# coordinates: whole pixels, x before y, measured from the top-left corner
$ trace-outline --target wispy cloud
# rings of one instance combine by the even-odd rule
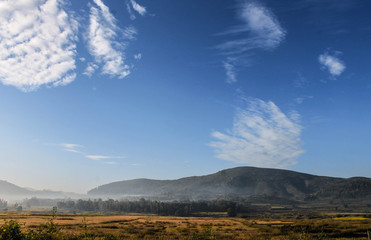
[[[224,62],[224,66],[226,73],[226,82],[228,83],[232,83],[237,81],[236,74],[236,67],[234,65],[234,61],[231,61],[230,59],[226,59],[228,60]]]
[[[128,26],[130,27],[126,27],[123,32],[123,35],[126,39],[133,40],[136,38],[137,32],[136,28],[132,26]]]
[[[114,165],[119,163],[115,161],[112,160],[117,159],[124,159],[128,157],[124,156],[120,156],[102,155],[93,155],[87,154],[80,150],[83,148],[86,148],[82,145],[69,143],[62,143],[56,145],[63,147],[63,150],[69,152],[75,153],[81,155],[83,155],[85,158],[111,165]]]
[[[239,36],[218,46],[218,48],[225,52],[227,54],[240,54],[253,49],[264,49],[266,50],[275,48],[284,40],[286,33],[284,29],[282,28],[274,14],[267,8],[255,2],[244,2],[241,7],[238,14],[240,19],[243,23],[243,25],[237,26],[223,33],[229,35],[239,35]]]
[[[133,32],[133,27],[127,28],[128,32],[121,30],[116,24],[116,20],[110,12],[108,7],[100,0],[94,0],[95,5],[91,5],[90,10],[90,22],[88,36],[88,45],[90,54],[95,58],[97,64],[102,66],[102,73],[122,78],[130,74],[130,67],[124,61],[124,50],[127,43],[122,41],[126,40],[119,37],[119,33],[127,40],[132,40],[134,31]]]
[[[140,53],[134,55],[134,59],[139,60],[142,58],[142,54]]]
[[[308,84],[308,80],[303,76],[304,75],[300,72],[299,71],[296,80],[295,78],[293,82],[295,87],[298,88],[305,88]]]
[[[135,12],[143,16],[147,13],[147,11],[145,7],[139,4],[134,0],[127,0],[126,3],[127,10],[129,14],[131,20],[135,20],[136,19]]]
[[[135,14],[132,9],[131,3],[127,0],[126,3],[126,7],[129,14],[131,20],[135,20],[136,18]]]
[[[145,7],[140,5],[134,0],[130,0],[131,5],[134,10],[141,15],[144,16],[146,13],[147,12]]]
[[[105,164],[111,165],[115,165],[120,164],[116,161],[113,161],[113,159],[124,159],[127,157],[123,156],[117,156],[99,155],[86,155],[85,158],[86,158],[97,161],[101,162]],[[109,160],[111,161],[108,161]]]
[[[83,154],[82,153],[79,149],[83,148],[84,146],[77,144],[65,143],[59,144],[61,146],[65,149],[62,150],[75,153]]]
[[[77,144],[75,144],[67,143],[64,143],[60,144],[60,145],[66,148],[80,148],[84,146]]]
[[[298,97],[294,99],[294,102],[298,105],[302,104],[305,100],[311,99],[315,98],[312,96],[300,96],[302,97]]]
[[[116,156],[100,155],[86,155],[85,157],[89,159],[96,160],[112,159],[123,159],[127,157],[122,156]]]
[[[41,1],[33,1],[13,0],[13,1],[1,1],[0,18],[0,80],[3,84],[15,86],[23,91],[34,91],[42,85],[54,86],[65,85],[71,82],[75,79],[75,61],[78,24],[72,15],[64,10],[64,1],[51,0]]]
[[[322,69],[328,70],[332,77],[336,77],[341,75],[344,71],[346,68],[346,67],[343,61],[342,61],[337,57],[342,53],[340,52],[336,52],[333,54],[331,54],[327,52],[324,52],[326,53],[320,55],[318,58],[319,61],[322,67]]]
[[[217,158],[238,163],[261,167],[269,167],[286,168],[296,164],[296,158],[305,152],[301,147],[301,142],[300,137],[302,128],[298,121],[300,117],[297,113],[293,113],[289,116],[285,115],[274,103],[270,101],[266,102],[259,99],[248,99],[246,103],[247,107],[238,109],[234,121],[233,128],[226,133],[222,133],[218,131],[213,131],[212,137],[217,139],[209,144],[215,149]]]
[[[92,75],[99,66],[96,64],[91,62],[89,63],[88,64],[84,72],[83,73],[83,74],[88,76],[91,77]]]
[[[285,38],[286,32],[281,26],[275,15],[267,8],[257,2],[249,1],[245,1],[240,6],[238,10],[238,16],[242,23],[242,24],[234,27],[220,34],[229,36],[233,39],[227,41],[217,46],[217,47],[223,54],[236,59],[234,63],[226,61],[227,65],[224,61],[224,67],[226,71],[227,78],[226,82],[228,83],[237,82],[235,71],[238,64],[238,59],[240,58],[248,52],[259,49],[268,50],[276,48]],[[234,72],[230,70],[234,68]]]

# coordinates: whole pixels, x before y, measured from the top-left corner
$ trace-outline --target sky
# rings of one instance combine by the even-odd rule
[[[61,0],[0,0],[0,179],[25,187],[69,191],[83,193],[97,186],[111,182],[136,178],[173,179],[189,176],[210,174],[229,167],[248,166],[287,169],[318,175],[342,177],[362,176],[371,178],[371,76],[370,72],[371,54],[371,0],[234,0],[179,0],[89,0],[83,1]]]

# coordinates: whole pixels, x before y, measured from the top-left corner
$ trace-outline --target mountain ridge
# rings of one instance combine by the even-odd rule
[[[109,198],[142,197],[153,197],[160,200],[191,200],[226,199],[259,197],[277,198],[289,200],[299,201],[311,199],[364,199],[371,198],[371,178],[361,177],[341,178],[337,177],[321,176],[289,170],[251,167],[237,167],[219,171],[215,173],[201,176],[193,176],[181,178],[173,180],[159,180],[144,178],[134,179],[114,182],[102,185],[88,191],[87,195],[57,191],[45,190],[36,190],[20,187],[4,180],[0,180],[0,198],[28,198],[32,197],[45,198]]]
[[[76,193],[59,191],[47,190],[36,190],[28,188],[21,187],[9,182],[5,180],[0,180],[0,198],[12,199],[29,198],[33,197],[50,198],[56,198],[77,197],[82,195]]]
[[[312,174],[296,172],[291,170],[249,167],[239,167],[235,168],[227,169],[211,174],[202,176],[194,176],[171,180],[136,179],[113,182],[96,187],[88,192],[88,196],[116,196],[135,195],[165,197],[179,199],[204,199],[228,197],[239,197],[259,195],[271,196],[295,200],[303,200],[309,195],[323,198],[335,196],[352,197],[364,197],[371,196],[371,179],[362,177],[344,178],[313,175]],[[351,194],[344,192],[341,188],[346,188]],[[358,192],[353,190],[358,188]]]

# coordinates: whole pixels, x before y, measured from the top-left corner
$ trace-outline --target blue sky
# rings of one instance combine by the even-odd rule
[[[84,192],[98,185],[114,181],[137,178],[173,179],[193,175],[202,175],[237,166],[253,166],[290,169],[313,174],[345,177],[358,176],[370,177],[371,159],[371,82],[370,65],[371,19],[369,15],[371,2],[367,0],[322,0],[276,1],[272,0],[240,1],[205,0],[201,1],[98,0],[82,1],[55,0],[0,1],[0,173],[1,179],[26,187]]]

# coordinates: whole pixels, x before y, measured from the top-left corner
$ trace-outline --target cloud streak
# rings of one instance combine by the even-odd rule
[[[79,150],[82,148],[84,148],[84,146],[78,144],[66,143],[57,144],[62,147],[63,147],[63,150],[69,152],[78,154],[83,156],[88,159],[101,162],[107,164],[112,165],[119,164],[115,161],[109,161],[107,160],[119,159],[123,159],[128,158],[124,156],[120,156],[100,155],[93,155],[87,154],[82,151]]]
[[[247,107],[243,109],[239,108],[235,117],[232,129],[224,133],[217,131],[212,132],[212,137],[216,140],[208,144],[215,149],[217,158],[237,163],[260,167],[267,167],[286,168],[296,164],[296,159],[305,152],[301,147],[301,142],[300,138],[302,126],[298,123],[299,114],[286,115],[271,101],[266,102],[259,99],[249,99],[247,102]]]
[[[299,105],[303,103],[303,102],[307,100],[315,98],[312,96],[300,96],[302,97],[298,97],[294,99],[295,104]]]
[[[229,83],[233,83],[237,81],[236,74],[236,69],[232,61],[227,60],[227,61],[224,62],[224,66],[226,73],[226,82]]]
[[[65,11],[63,7],[65,1],[49,0],[30,1],[14,0],[2,2],[0,8],[0,80],[3,84],[14,86],[26,92],[35,90],[42,85],[55,86],[66,85],[73,81],[76,76],[74,72],[76,67],[75,61],[78,26],[77,22],[72,15]]]
[[[116,161],[112,161],[112,158],[113,159],[123,159],[127,157],[121,156],[116,156],[100,155],[87,155],[84,157],[92,160],[97,161],[110,165],[116,165],[119,163]],[[107,161],[110,160],[111,160],[111,161]]]
[[[223,35],[239,35],[234,39],[219,45],[218,48],[228,54],[240,54],[253,49],[261,49],[268,50],[276,47],[284,40],[286,33],[279,23],[276,17],[270,10],[259,4],[254,2],[245,2],[240,9],[238,15],[243,24],[235,27],[223,33]]]
[[[90,64],[89,62],[84,72],[83,73],[83,74],[89,76],[87,77],[91,77],[95,71],[98,67],[99,66],[94,63],[90,62]]]
[[[126,3],[127,10],[129,14],[131,20],[135,20],[136,18],[135,12],[143,16],[147,13],[147,11],[145,7],[140,5],[134,0],[127,0]]]
[[[127,157],[122,156],[116,156],[100,155],[86,155],[85,157],[92,160],[99,160],[97,161],[108,159],[123,159]]]
[[[146,13],[147,12],[145,7],[140,5],[134,0],[130,0],[131,5],[134,10],[139,14],[142,16],[144,16]]]
[[[321,65],[322,69],[328,70],[332,77],[336,77],[341,75],[344,71],[346,68],[345,64],[338,58],[338,56],[340,53],[341,52],[336,52],[336,53],[331,55],[330,53],[326,52],[325,53],[320,55],[318,58],[319,62]]]
[[[259,49],[266,50],[271,50],[277,47],[285,38],[286,32],[281,26],[275,15],[268,9],[259,3],[250,1],[246,1],[239,7],[238,16],[242,24],[234,27],[219,35],[229,36],[233,39],[227,41],[217,46],[217,48],[224,54],[230,57],[234,57],[236,60],[243,57],[248,52]],[[227,77],[226,82],[228,83],[232,83],[237,81],[235,74],[231,69],[235,69],[238,64],[238,60],[233,63],[227,61],[224,65]]]
[[[114,77],[123,78],[130,74],[130,69],[129,65],[125,64],[124,57],[125,56],[124,51],[127,43],[118,40],[120,32],[126,40],[131,40],[136,33],[135,29],[132,27],[128,28],[123,31],[116,25],[116,20],[110,12],[108,7],[100,0],[94,0],[95,5],[91,5],[90,10],[90,21],[88,35],[88,46],[90,54],[95,58],[97,64],[102,66],[102,73]]]
[[[83,153],[79,150],[77,150],[84,147],[84,146],[77,144],[65,143],[59,144],[61,146],[65,149],[62,150],[75,153],[81,154]]]
[[[140,60],[142,58],[142,54],[140,53],[136,54],[134,54],[134,59],[136,60]]]

